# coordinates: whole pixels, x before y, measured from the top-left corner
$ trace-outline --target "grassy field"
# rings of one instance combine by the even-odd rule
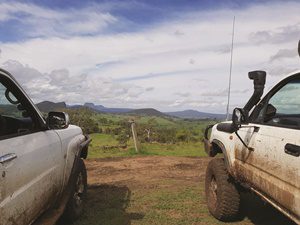
[[[189,157],[206,156],[206,154],[203,147],[203,143],[192,142],[190,143],[185,143],[169,144],[149,143],[145,143],[141,144],[141,154],[145,155],[149,155],[170,156],[185,156]]]
[[[137,157],[131,157],[92,159],[86,161],[89,187],[88,192],[88,199],[84,215],[73,225],[219,225],[223,224],[244,225],[294,225],[294,224],[270,206],[264,203],[258,198],[253,195],[246,193],[242,194],[242,204],[240,218],[233,222],[229,223],[223,223],[213,218],[207,210],[205,197],[204,186],[205,169],[210,159],[206,157],[183,157],[161,156],[141,156]],[[59,225],[68,225],[63,222]]]
[[[217,221],[209,215],[203,197],[202,183],[198,187],[196,186],[183,188],[174,188],[175,183],[168,180],[166,180],[156,185],[170,186],[172,189],[161,189],[142,191],[144,190],[136,190],[132,192],[125,186],[104,185],[97,187],[92,187],[90,191],[91,195],[105,194],[105,200],[101,203],[92,200],[90,207],[92,210],[86,213],[84,218],[78,221],[75,225],[97,225],[95,224],[116,225],[140,224],[147,225],[176,225],[207,224],[213,225],[218,224],[224,224]],[[99,194],[99,188],[101,191]]]
[[[94,158],[117,157],[123,157],[145,155],[149,155],[172,156],[206,156],[202,142],[198,142],[180,143],[172,144],[150,143],[141,143],[139,147],[140,149],[140,153],[136,154],[132,140],[130,140],[126,149],[118,147],[110,149],[103,148],[103,146],[117,146],[119,145],[116,139],[115,140],[116,136],[108,134],[92,134],[90,135],[93,140],[90,146],[89,151],[89,158]]]
[[[100,133],[90,135],[93,140],[89,149],[89,158],[121,157],[144,155],[176,156],[205,156],[202,140],[205,127],[209,124],[214,123],[214,121],[196,120],[192,121],[173,118],[169,118],[145,116],[135,116],[134,119],[138,125],[142,124],[146,124],[149,120],[154,119],[159,127],[163,127],[188,130],[197,134],[197,141],[183,142],[177,142],[172,144],[158,143],[140,143],[139,150],[141,151],[137,154],[131,137],[127,144],[127,148],[120,148],[117,140],[117,135]],[[130,119],[130,116],[106,114],[97,114],[93,117],[96,121],[104,118],[108,121],[114,121],[110,123],[99,126],[104,129],[108,127],[113,128],[118,125],[113,125],[120,121],[126,121]],[[115,148],[107,149],[103,146],[115,146]]]

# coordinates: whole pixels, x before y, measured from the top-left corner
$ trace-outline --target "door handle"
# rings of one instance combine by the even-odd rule
[[[289,154],[293,156],[298,157],[300,156],[300,146],[288,143],[288,144],[285,145],[285,150],[284,148],[285,153]]]
[[[5,155],[4,155],[0,157],[0,163],[4,163],[12,160],[18,157],[17,156],[15,153],[10,153]]]

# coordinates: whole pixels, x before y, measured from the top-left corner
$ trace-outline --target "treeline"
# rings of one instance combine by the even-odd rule
[[[126,144],[132,135],[131,130],[131,125],[128,118],[124,117],[124,119],[118,120],[113,120],[102,117],[96,112],[89,109],[83,108],[81,109],[70,109],[64,110],[69,114],[71,123],[81,127],[84,133],[88,134],[93,133],[104,133],[114,135],[120,144]],[[197,142],[201,140],[202,136],[201,131],[195,128],[185,127],[175,124],[174,126],[166,125],[161,125],[155,117],[150,117],[147,121],[142,123],[136,122],[136,128],[137,132],[139,141],[143,143],[147,142],[150,143],[156,142],[161,143],[194,142]]]
[[[179,126],[162,126],[157,122],[155,118],[150,118],[147,123],[139,124],[137,124],[137,130],[138,138],[140,142],[152,142],[165,143],[188,142],[193,142],[200,141],[201,139],[200,131],[195,129],[184,128],[178,125]]]

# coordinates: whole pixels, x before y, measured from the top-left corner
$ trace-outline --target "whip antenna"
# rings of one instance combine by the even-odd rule
[[[300,41],[299,39],[298,46],[298,53],[300,57]]]
[[[230,66],[229,80],[228,91],[228,98],[227,105],[226,120],[229,120],[229,109],[230,99],[231,85],[232,69],[233,52],[234,41],[234,37],[235,23],[235,15],[233,18],[232,36],[231,49]]]

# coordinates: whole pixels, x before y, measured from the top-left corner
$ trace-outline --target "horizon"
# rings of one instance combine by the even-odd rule
[[[58,104],[62,103],[66,105],[67,109],[68,108],[76,106],[80,106],[88,108],[91,108],[91,106],[87,106],[87,104],[92,104],[97,107],[98,106],[103,107],[106,109],[129,109],[133,111],[137,110],[148,109],[152,109],[162,113],[167,113],[180,112],[189,111],[193,111],[201,113],[214,114],[218,115],[218,114],[226,116],[225,115],[227,114],[223,113],[218,113],[206,111],[201,111],[193,109],[187,109],[171,111],[162,111],[152,107],[153,108],[132,108],[114,107],[108,107],[104,105],[100,104],[95,104],[91,102],[87,102],[80,104],[68,104],[66,101],[54,102],[46,100],[36,103],[36,105],[42,104],[43,103]],[[100,112],[101,112],[101,110],[97,110]]]
[[[253,83],[247,77],[249,70],[267,70],[266,92],[276,83],[288,74],[300,68],[297,47],[300,36],[300,20],[297,13],[300,3],[296,1],[238,1],[232,0],[220,1],[195,1],[187,3],[179,0],[156,1],[136,0],[96,1],[92,0],[84,1],[49,1],[45,0],[7,1],[0,2],[0,24],[2,32],[0,39],[0,67],[12,73],[36,104],[42,101],[63,102],[74,105],[90,102],[110,108],[153,108],[163,112],[170,112],[188,110],[222,114],[226,113],[232,27],[233,17],[236,17],[235,30],[231,94],[230,111],[235,107],[244,105],[253,92]]]

